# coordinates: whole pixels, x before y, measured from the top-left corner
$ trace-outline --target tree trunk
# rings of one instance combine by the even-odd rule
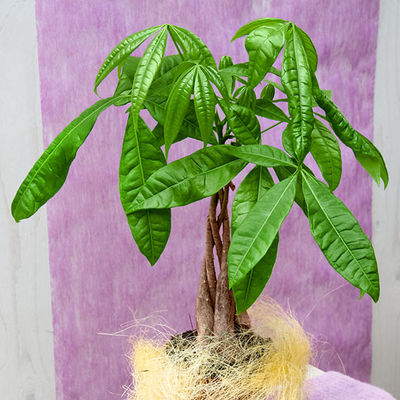
[[[245,328],[250,328],[250,321],[246,312],[242,313],[240,316],[236,315],[236,309],[232,290],[229,290],[227,256],[230,243],[230,225],[228,209],[229,195],[229,190],[234,190],[234,185],[231,183],[210,198],[210,203],[209,212],[206,225],[206,243],[205,254],[202,265],[197,299],[196,302],[196,319],[198,336],[199,340],[204,340],[207,336],[214,335],[219,336],[228,333],[233,333],[235,328],[235,324]],[[218,262],[220,267],[218,277],[216,277],[214,246]],[[217,211],[219,203],[219,214],[217,218]]]

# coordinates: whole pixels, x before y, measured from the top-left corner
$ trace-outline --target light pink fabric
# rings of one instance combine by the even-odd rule
[[[308,381],[307,384],[308,400],[394,400],[394,397],[385,391],[379,388],[363,382],[354,379],[334,371],[329,371],[313,378]]]

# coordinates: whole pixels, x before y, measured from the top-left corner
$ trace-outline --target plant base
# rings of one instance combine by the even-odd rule
[[[248,400],[264,400],[268,399],[287,400],[300,400],[304,398],[303,388],[311,353],[309,340],[298,322],[292,317],[288,315],[273,300],[258,305],[251,310],[254,335],[245,330],[217,337],[213,336],[198,340],[193,340],[193,333],[174,337],[167,345],[142,339],[136,340],[130,360],[133,369],[134,389],[129,395],[129,400]]]

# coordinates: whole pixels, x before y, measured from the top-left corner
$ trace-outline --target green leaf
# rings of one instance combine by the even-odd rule
[[[187,112],[183,119],[181,127],[176,137],[173,142],[174,143],[178,142],[186,138],[191,138],[202,141],[200,130],[195,113],[193,100],[190,100]],[[160,146],[164,145],[164,119],[166,103],[166,99],[157,97],[148,97],[145,102],[146,108],[154,119],[157,121],[159,126],[156,133],[157,133],[156,137]],[[214,135],[210,135],[208,142],[211,144],[217,144],[217,141]]]
[[[228,115],[228,121],[231,128],[236,138],[243,144],[257,144],[260,138],[260,134],[261,130],[258,120],[253,111],[246,107],[241,106],[236,104],[231,104],[231,111]]]
[[[131,101],[131,112],[134,125],[135,125],[147,94],[152,83],[161,65],[166,47],[167,37],[167,31],[165,27],[156,35],[145,51],[137,67],[132,86]]]
[[[130,92],[132,84],[132,83],[128,76],[124,73],[122,73],[114,93],[113,96],[114,98],[123,94],[125,95],[121,101],[117,104],[117,103],[114,105],[120,106],[124,105],[130,102]]]
[[[197,61],[201,64],[206,66],[210,66],[216,69],[217,67],[214,59],[211,53],[208,48],[200,38],[193,33],[183,28],[169,24],[168,29],[170,34],[175,43],[180,47],[186,60],[190,60]]]
[[[210,147],[204,148],[190,155],[174,161],[157,171],[150,177],[130,208],[130,213],[142,209],[158,208],[170,208],[185,205],[196,201],[214,194],[233,179],[246,165],[247,163],[237,159],[230,151],[231,146],[225,145],[217,145]]]
[[[300,207],[306,216],[307,216],[307,208],[304,197],[302,187],[302,178],[301,174],[298,174],[298,176],[296,186],[296,191],[295,200],[296,204]],[[282,181],[288,178],[296,172],[296,168],[283,166],[279,166],[273,168],[279,180]],[[303,164],[303,168],[305,167]]]
[[[138,66],[140,62],[141,57],[133,56],[129,56],[125,61],[122,67],[122,72],[125,73],[132,83]]]
[[[237,312],[239,314],[247,310],[257,299],[263,291],[271,276],[272,272],[277,256],[278,251],[279,237],[277,235],[266,253],[250,272],[245,275],[245,277],[234,286],[232,288],[236,306]]]
[[[241,92],[237,102],[238,105],[243,106],[248,108],[254,112],[256,104],[256,94],[253,88],[249,86],[244,86]]]
[[[242,182],[237,190],[232,206],[232,223],[231,228],[233,236],[238,227],[243,221],[256,203],[274,184],[274,182],[267,168],[255,166]],[[278,241],[277,237],[266,254],[248,274],[237,284],[233,288],[232,287],[238,314],[249,308],[260,295],[268,281],[277,256]]]
[[[311,140],[311,132],[313,128],[314,119],[312,108],[312,82],[309,63],[305,49],[297,28],[293,26],[285,47],[282,64],[282,83],[288,97],[289,112],[292,119],[292,131],[294,152],[299,163],[303,161],[310,148]]]
[[[379,299],[379,279],[376,260],[372,244],[361,228],[356,219],[344,204],[332,194],[328,187],[303,171],[303,190],[308,209],[311,233],[328,261],[335,270],[354,286],[368,293],[375,302]]]
[[[383,157],[377,148],[364,136],[355,130],[334,103],[320,90],[314,91],[314,96],[318,104],[325,112],[331,126],[334,132],[337,136],[344,144],[352,149],[356,158],[376,182],[379,186],[381,178],[386,189],[389,179],[387,169]]]
[[[159,70],[157,76],[160,77],[164,75],[183,62],[182,57],[179,55],[173,54],[175,55],[169,55],[165,56],[163,60]]]
[[[249,55],[248,78],[248,84],[254,88],[263,80],[278,56],[285,42],[285,36],[288,24],[285,21],[280,24],[274,24],[274,26],[262,26],[252,31],[246,38],[245,45],[247,51]]]
[[[194,67],[180,77],[173,87],[167,101],[165,112],[164,135],[166,155],[168,156],[169,149],[178,134],[182,124],[182,122],[187,112],[190,101],[190,98],[193,91],[193,85],[196,74],[196,70]]]
[[[329,188],[333,191],[337,188],[341,178],[342,169],[341,150],[338,142],[332,133],[322,122],[315,120],[314,127],[312,132],[311,153],[321,171],[323,177],[328,184]]]
[[[290,121],[289,117],[277,106],[269,100],[264,98],[265,99],[259,99],[256,101],[255,114],[265,118],[277,121],[286,122]]]
[[[149,92],[153,98],[156,94],[158,96],[163,96],[167,97],[172,87],[172,83],[175,81],[176,77],[186,69],[191,67],[194,63],[187,62],[183,62],[181,57],[176,55],[169,55],[164,58],[159,69],[150,87]],[[120,78],[116,91],[118,93],[132,89],[132,85],[137,68],[142,57],[133,57],[128,57],[123,66],[123,72]]]
[[[229,56],[225,55],[221,57],[218,67],[219,70],[232,66],[233,64],[232,58]]]
[[[291,127],[291,123],[288,123],[282,134],[282,144],[285,151],[293,157],[295,157],[294,154],[293,143],[293,139]]]
[[[220,70],[220,73],[229,74],[230,76],[241,77],[247,77],[248,75],[248,62],[236,64],[233,65]]]
[[[194,65],[193,62],[187,61],[183,61],[177,65],[166,72],[158,78],[154,80],[150,88],[149,92],[152,97],[158,96],[159,97],[168,97],[171,91],[174,84],[179,78],[183,74],[189,70]]]
[[[321,91],[330,99],[332,99],[332,92],[333,91],[329,90],[322,89]],[[315,98],[313,98],[312,105],[313,108],[318,107],[318,105],[316,101],[315,102]],[[315,93],[315,89],[314,87],[314,92],[312,93]]]
[[[272,102],[273,99],[275,95],[275,87],[271,84],[269,84],[263,88],[260,95],[260,98],[264,100],[268,100]]]
[[[284,166],[292,167],[296,167],[296,166],[290,157],[280,149],[271,146],[265,145],[258,144],[254,145],[246,145],[238,147],[231,147],[230,152],[238,158],[254,164],[267,167]]]
[[[71,164],[75,157],[77,152],[91,131],[100,113],[122,98],[120,97],[111,97],[97,102],[72,121],[54,140],[48,147],[34,165],[19,188],[12,203],[11,211],[14,218],[17,222],[31,216],[44,204],[52,197],[53,197],[62,186],[67,176]]]
[[[233,235],[228,254],[228,267],[229,285],[232,288],[246,276],[264,256],[274,241],[284,220],[292,207],[296,191],[296,183],[297,173],[287,179],[278,183],[268,190],[264,196],[257,202],[240,225]]]
[[[281,19],[271,18],[264,18],[260,19],[254,20],[247,24],[241,27],[235,34],[231,41],[233,41],[243,36],[247,35],[256,29],[263,26],[274,28],[275,27],[281,26],[282,24],[283,23],[288,22]]]
[[[97,95],[97,88],[102,81],[107,77],[112,70],[123,63],[128,56],[148,38],[161,28],[159,26],[155,26],[136,33],[126,38],[113,49],[101,66],[95,80],[95,86],[94,90]]]
[[[314,45],[312,41],[308,35],[302,30],[298,27],[296,27],[298,35],[302,41],[307,57],[311,70],[314,72],[317,70],[318,62],[318,56]]]
[[[207,67],[203,67],[201,66],[202,71],[203,71],[209,80],[214,84],[221,94],[224,99],[226,100],[230,98],[228,91],[230,89],[225,83],[218,71],[212,67],[208,66]]]
[[[216,101],[215,100],[215,95],[211,85],[205,75],[200,68],[197,68],[194,85],[194,104],[196,115],[199,125],[202,139],[205,146],[206,146],[213,131],[213,125]]]
[[[242,181],[237,190],[232,205],[232,215],[231,230],[232,236],[245,218],[249,212],[256,203],[274,184],[272,177],[267,168],[259,166],[255,166]]]
[[[156,146],[156,141],[152,133],[143,120],[139,117],[137,128],[133,125],[131,114],[128,119],[127,125],[123,142],[122,149],[119,172],[119,185],[121,202],[125,211],[127,211],[137,195],[151,174],[165,165],[166,163],[164,155],[160,148]],[[156,210],[144,210],[133,213],[127,214],[127,219],[133,236],[142,254],[146,256],[151,265],[154,265],[162,253],[165,247],[169,237],[171,226],[171,209],[166,209]]]

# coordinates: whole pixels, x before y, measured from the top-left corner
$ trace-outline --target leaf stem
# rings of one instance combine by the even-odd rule
[[[288,100],[288,98],[285,98],[281,99],[273,100],[272,102],[276,103],[277,102],[287,102]]]
[[[279,121],[281,122],[276,122],[278,123],[274,124],[271,126],[262,131],[261,130],[261,134],[281,124],[282,122],[283,124],[283,121]]]
[[[175,40],[173,36],[173,35],[170,34],[170,36],[178,52],[182,59],[183,61],[184,59],[184,57],[181,51],[181,50]]]

